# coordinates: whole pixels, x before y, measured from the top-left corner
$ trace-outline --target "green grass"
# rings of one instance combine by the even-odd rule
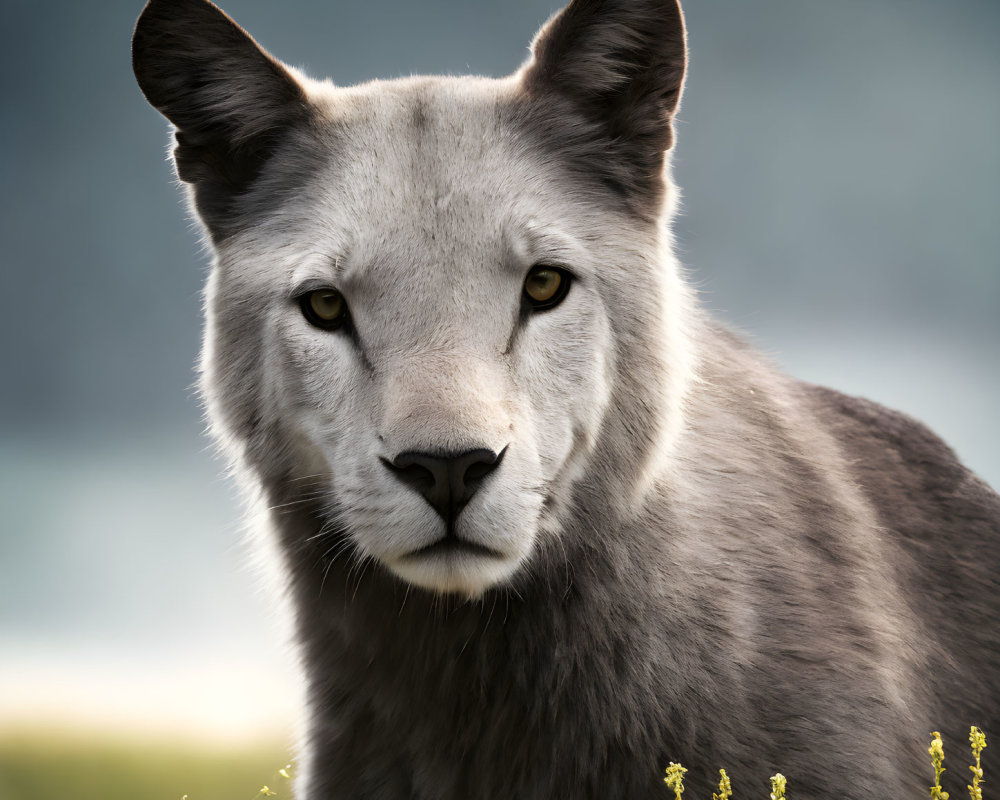
[[[0,732],[0,798],[15,800],[179,800],[185,794],[189,800],[257,800],[265,784],[277,793],[275,800],[288,800],[292,797],[290,782],[277,773],[288,762],[288,748],[281,742],[226,749],[181,742],[134,738],[111,738],[105,734],[34,731]]]

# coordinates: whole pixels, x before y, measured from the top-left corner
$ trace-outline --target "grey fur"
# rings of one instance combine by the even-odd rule
[[[930,780],[924,754],[932,727],[958,746],[973,723],[995,736],[1000,729],[1000,591],[1000,500],[926,428],[898,413],[789,378],[698,309],[675,261],[667,227],[676,199],[668,162],[685,61],[683,21],[674,0],[576,0],[542,31],[529,64],[506,80],[419,78],[347,88],[316,82],[278,64],[205,0],[151,0],[137,25],[133,57],[142,90],[178,127],[178,166],[216,248],[209,285],[202,385],[215,435],[261,510],[261,526],[277,544],[307,685],[308,706],[299,785],[300,799],[663,798],[662,769],[669,760],[684,762],[691,796],[708,797],[719,765],[729,769],[738,795],[759,792],[779,769],[799,798],[918,797]],[[500,557],[412,554],[443,536],[441,519],[379,462],[402,452],[506,448],[505,459],[457,518],[457,536],[500,552]],[[520,300],[523,277],[534,262],[564,266],[577,276],[565,301],[552,310],[526,314]],[[351,308],[351,325],[331,333],[307,325],[294,298],[314,285],[339,288]]]

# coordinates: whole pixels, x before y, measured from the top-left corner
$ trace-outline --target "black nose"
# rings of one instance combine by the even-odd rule
[[[382,458],[383,463],[403,482],[420,493],[447,523],[451,524],[479,487],[486,476],[499,466],[506,451],[505,447],[499,454],[487,449],[470,450],[459,454],[434,454],[418,452],[404,452],[391,461]]]

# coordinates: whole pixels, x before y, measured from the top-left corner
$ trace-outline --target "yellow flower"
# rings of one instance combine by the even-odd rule
[[[683,791],[683,775],[688,771],[680,763],[671,762],[666,769],[666,776],[664,780],[668,787],[675,792],[675,800],[681,800]]]
[[[985,736],[981,730],[974,726],[970,730],[969,740],[971,745],[973,756],[977,762],[968,768],[973,772],[973,780],[971,785],[967,785],[971,800],[983,800],[982,790],[980,785],[983,777],[983,772],[980,761],[981,752],[986,746]]]
[[[940,763],[944,761],[943,743],[939,732],[932,732],[932,741],[928,751],[932,758],[932,761],[935,767],[940,767]]]
[[[732,793],[730,780],[725,770],[720,768],[719,794],[713,793],[712,800],[727,800],[732,797]]]
[[[940,783],[940,777],[945,770],[943,766],[944,755],[943,748],[943,743],[939,732],[936,731],[932,733],[932,741],[928,751],[931,756],[932,761],[935,771],[935,785],[930,788],[930,794],[931,800],[948,800],[950,794],[942,790]]]

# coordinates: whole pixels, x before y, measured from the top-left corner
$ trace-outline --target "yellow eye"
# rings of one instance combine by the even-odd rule
[[[529,306],[535,309],[544,309],[553,307],[562,301],[568,291],[571,278],[569,273],[561,269],[545,265],[537,265],[529,271],[524,283],[524,294]]]
[[[309,322],[317,327],[328,330],[336,329],[346,322],[348,316],[346,302],[342,294],[334,289],[319,289],[307,293],[300,298],[300,306],[305,317]]]

